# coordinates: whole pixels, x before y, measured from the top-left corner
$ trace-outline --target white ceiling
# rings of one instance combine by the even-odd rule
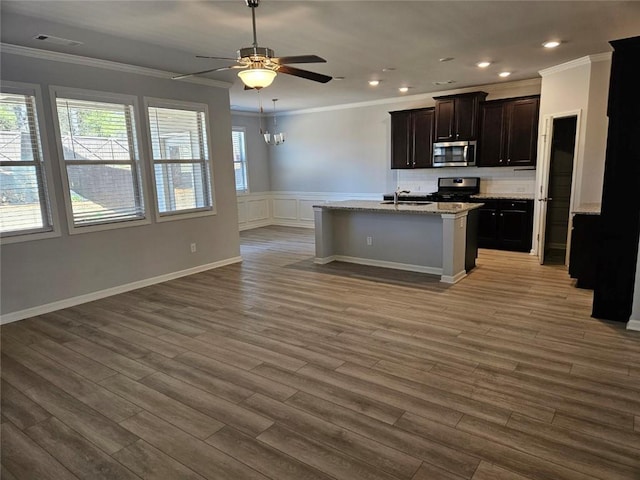
[[[401,96],[397,89],[404,85],[411,87],[405,96],[505,81],[496,76],[500,70],[513,71],[508,81],[538,77],[539,70],[587,55],[612,51],[607,41],[640,35],[640,2],[596,1],[307,1],[263,0],[256,11],[258,42],[260,46],[273,48],[278,56],[316,54],[327,59],[327,64],[295,65],[302,68],[345,79],[322,84],[282,74],[262,94],[265,109],[270,110],[272,98],[279,98],[278,111],[293,110],[368,101]],[[229,65],[230,61],[198,59],[194,55],[235,57],[235,50],[252,44],[251,12],[243,0],[211,1],[163,0],[113,1],[21,1],[1,0],[1,42],[109,60],[168,71],[184,73]],[[230,91],[232,108],[240,110],[256,110],[258,102],[256,91],[244,91],[235,71],[212,73],[204,77],[234,83]],[[36,34],[47,34],[84,42],[78,47],[62,47],[32,39]],[[564,43],[555,50],[543,49],[540,44],[547,39],[561,39]],[[492,60],[494,64],[483,71],[474,65],[481,60]],[[367,85],[369,79],[381,79],[380,85],[374,88]],[[433,82],[454,80],[452,85],[438,86]],[[442,57],[454,57],[450,62],[439,62]],[[396,68],[384,73],[383,68]]]

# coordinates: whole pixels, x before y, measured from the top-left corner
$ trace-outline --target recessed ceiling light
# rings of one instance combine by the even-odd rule
[[[454,60],[454,57],[444,57],[439,59],[439,62],[446,62]]]
[[[480,68],[486,68],[491,65],[491,62],[487,61],[481,61],[483,62],[479,62],[475,65]]]
[[[433,84],[436,85],[445,85],[455,83],[455,81],[453,80],[447,80],[443,81],[434,81]]]
[[[408,91],[410,87],[404,86],[403,87],[399,87],[399,91],[402,93],[404,93],[408,92]]]
[[[336,76],[332,78],[334,79],[332,80],[335,80],[340,81],[345,79],[345,77],[343,76]]]
[[[394,71],[397,69],[394,67],[386,67],[381,70],[384,72]]]
[[[511,75],[511,72],[505,71],[499,73],[499,76],[505,78],[503,77],[507,77]]]
[[[371,80],[368,82],[370,86],[378,86],[380,82],[379,80]]]
[[[553,41],[548,41],[543,43],[542,46],[550,49],[558,47],[561,43],[560,41],[555,41],[555,40]]]

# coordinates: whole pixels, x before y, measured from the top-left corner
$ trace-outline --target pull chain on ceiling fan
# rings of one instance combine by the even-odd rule
[[[172,77],[177,80],[197,75],[232,69],[242,69],[238,74],[247,89],[259,89],[269,86],[273,81],[278,73],[282,73],[322,83],[328,83],[333,77],[289,66],[290,64],[309,63],[326,63],[326,60],[316,55],[305,55],[281,57],[276,57],[272,49],[259,46],[257,40],[255,10],[259,5],[259,0],[245,0],[252,13],[253,43],[251,47],[245,47],[237,50],[237,58],[202,56],[198,55],[197,58],[228,60],[236,61],[236,65],[206,70]]]

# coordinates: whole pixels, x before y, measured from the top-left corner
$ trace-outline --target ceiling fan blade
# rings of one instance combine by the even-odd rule
[[[179,75],[172,77],[173,80],[177,80],[193,76],[209,73],[218,71],[222,71],[230,69],[234,69],[245,68],[245,66],[243,65],[234,65],[232,66],[222,67],[208,70]]]
[[[299,56],[291,56],[275,58],[271,58],[272,61],[281,65],[289,64],[302,63],[326,63],[326,60],[316,55],[301,55]]]
[[[331,78],[333,77],[325,75],[296,68],[283,65],[277,69],[277,73],[283,73],[299,77],[318,82],[322,83],[326,83],[333,79]]]
[[[225,60],[234,61],[238,60],[235,58],[225,57],[209,56],[198,55],[194,56],[197,58],[210,59],[214,59]]]

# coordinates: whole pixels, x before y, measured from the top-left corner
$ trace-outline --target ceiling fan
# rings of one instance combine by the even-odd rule
[[[326,63],[326,60],[316,55],[307,55],[280,57],[275,57],[272,49],[258,46],[256,30],[255,10],[259,5],[259,0],[245,0],[247,5],[252,10],[253,43],[251,47],[244,47],[237,51],[237,58],[202,56],[198,55],[197,58],[232,60],[238,64],[171,77],[176,80],[207,73],[235,69],[241,69],[238,75],[245,85],[245,89],[260,89],[268,86],[273,82],[278,72],[322,83],[326,83],[332,80],[331,76],[321,74],[289,66],[290,64],[313,63]]]

